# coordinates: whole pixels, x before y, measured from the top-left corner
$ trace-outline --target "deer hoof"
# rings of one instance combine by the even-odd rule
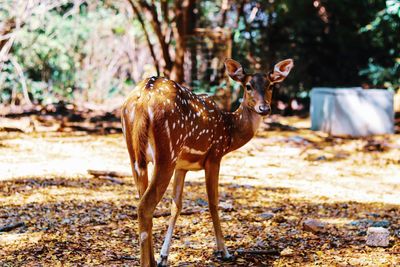
[[[224,261],[233,261],[235,260],[235,256],[228,253],[224,253],[223,251],[219,250],[215,251],[214,250],[214,255],[215,255],[217,259]]]
[[[166,267],[168,266],[167,261],[167,257],[165,256],[160,256],[160,259],[158,263],[157,262],[157,267]]]

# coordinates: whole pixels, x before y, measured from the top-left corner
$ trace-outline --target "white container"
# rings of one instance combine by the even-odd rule
[[[370,135],[389,134],[394,133],[394,125],[393,92],[385,90],[375,89],[349,88],[313,88],[311,92],[311,105],[310,110],[311,116],[312,130],[319,130],[334,135],[366,136]]]

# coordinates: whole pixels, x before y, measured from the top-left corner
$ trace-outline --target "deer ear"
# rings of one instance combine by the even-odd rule
[[[245,73],[243,68],[240,63],[232,59],[226,59],[224,63],[229,76],[234,80],[239,82],[244,80],[245,76]]]
[[[281,82],[287,77],[294,65],[293,60],[291,59],[287,59],[277,63],[274,67],[274,68],[273,72],[269,74],[271,81],[271,82],[278,83],[276,82]]]

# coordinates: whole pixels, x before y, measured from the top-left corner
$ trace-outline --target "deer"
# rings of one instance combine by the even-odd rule
[[[270,114],[272,93],[275,85],[282,82],[288,75],[294,65],[292,58],[281,61],[274,66],[273,70],[267,73],[247,74],[239,62],[232,59],[226,59],[224,64],[230,78],[239,83],[244,89],[243,99],[238,109],[233,112],[224,111],[209,97],[202,95],[197,95],[187,88],[173,81],[163,77],[151,77],[140,82],[129,94],[121,109],[121,119],[124,136],[129,154],[133,177],[138,190],[139,200],[137,211],[140,251],[140,263],[142,267],[156,266],[154,254],[152,235],[152,222],[155,209],[162,198],[174,174],[171,209],[171,213],[165,238],[161,249],[160,256],[157,266],[166,266],[175,225],[182,208],[182,198],[185,177],[188,171],[204,170],[209,210],[212,219],[217,249],[216,253],[223,259],[228,260],[233,259],[225,244],[218,212],[218,190],[220,163],[223,156],[241,147],[251,140],[264,116]],[[150,182],[148,178],[148,167],[149,162],[153,162],[153,173]]]

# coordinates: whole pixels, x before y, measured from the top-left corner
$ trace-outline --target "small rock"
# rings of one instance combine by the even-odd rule
[[[366,242],[368,246],[381,247],[385,247],[389,245],[389,233],[388,229],[381,227],[369,227],[367,231],[367,242]]]
[[[274,207],[273,209],[272,207],[272,212],[275,213],[283,211],[285,209],[282,207]]]
[[[400,229],[396,229],[394,232],[394,235],[399,238],[400,238]]]
[[[300,234],[300,231],[299,231],[295,229],[292,229],[288,231],[288,235],[291,236],[292,236]]]
[[[282,223],[287,221],[285,217],[281,215],[276,215],[273,220],[273,221],[278,223]]]
[[[288,247],[284,249],[280,252],[281,257],[282,256],[292,256],[294,253],[293,249],[292,249]]]
[[[325,224],[317,220],[313,219],[308,219],[303,222],[303,228],[306,232],[307,231],[315,233],[322,232],[325,230]]]
[[[197,198],[199,199],[196,199],[196,203],[201,206],[208,206],[208,202],[201,198]]]
[[[372,227],[381,227],[388,228],[390,226],[390,222],[387,220],[380,220],[382,221],[377,221],[372,224]]]
[[[71,222],[72,221],[68,218],[64,218],[66,219],[63,219],[61,223],[64,224],[70,224]]]
[[[268,213],[263,213],[259,215],[261,218],[268,220],[274,217],[274,214],[270,213],[266,212]]]
[[[358,220],[350,222],[351,227],[352,226],[359,227],[382,227],[387,228],[390,226],[390,222],[387,220],[374,221],[369,219],[360,219],[362,220]]]
[[[323,155],[322,156],[318,156],[315,160],[316,161],[323,161],[327,160],[327,157]]]
[[[360,220],[353,221],[349,223],[352,226],[359,227],[363,227],[370,226],[375,222],[369,219],[362,219]]]
[[[219,205],[219,206],[222,210],[227,212],[228,211],[233,211],[234,209],[233,205],[231,203],[221,202]]]
[[[361,230],[357,232],[357,235],[360,236],[364,236],[368,233],[366,231],[362,230]]]

